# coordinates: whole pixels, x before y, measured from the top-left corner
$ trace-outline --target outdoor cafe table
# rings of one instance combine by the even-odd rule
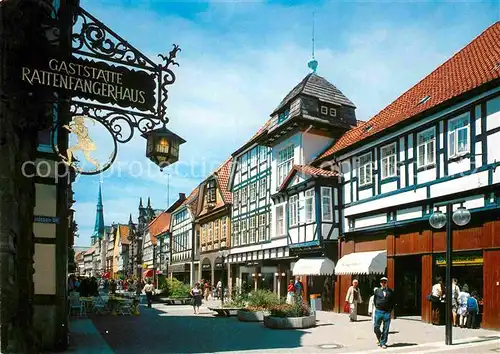
[[[80,300],[84,309],[84,314],[87,315],[92,310],[92,306],[94,299],[91,297],[79,297]]]
[[[110,296],[108,302],[108,307],[112,315],[116,316],[118,308],[129,299],[121,297],[114,296]],[[132,313],[135,315],[140,315],[138,308],[139,302],[138,300],[134,299],[133,298]]]

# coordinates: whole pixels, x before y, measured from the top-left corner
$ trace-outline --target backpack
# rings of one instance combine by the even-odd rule
[[[469,313],[476,312],[477,312],[477,302],[475,298],[471,297],[469,297],[467,301],[467,310]]]

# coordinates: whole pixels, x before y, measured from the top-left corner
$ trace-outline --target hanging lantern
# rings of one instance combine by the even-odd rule
[[[446,215],[440,211],[438,210],[432,214],[429,220],[430,225],[434,228],[439,229],[446,225],[447,219]]]
[[[452,217],[453,221],[459,226],[463,226],[468,224],[470,222],[471,218],[471,214],[469,210],[462,206],[461,206],[453,213]]]
[[[162,127],[154,130],[149,131],[141,135],[147,140],[146,151],[146,157],[160,167],[160,171],[162,171],[164,167],[168,166],[178,161],[179,157],[179,149],[180,145],[186,142],[186,141],[166,128]]]

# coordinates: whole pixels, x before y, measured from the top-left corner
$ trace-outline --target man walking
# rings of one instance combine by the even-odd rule
[[[378,345],[383,349],[387,349],[387,343],[388,337],[391,318],[391,313],[394,307],[394,295],[393,290],[387,287],[388,278],[382,277],[380,281],[381,288],[376,289],[374,296],[375,314],[374,327],[374,331],[376,335],[378,341]],[[383,322],[383,327],[382,332],[379,328]]]

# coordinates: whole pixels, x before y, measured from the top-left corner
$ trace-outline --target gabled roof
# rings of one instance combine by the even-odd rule
[[[118,224],[118,227],[120,235],[120,240],[121,244],[125,245],[129,245],[130,243],[130,241],[128,239],[129,234],[129,230],[130,230],[128,225],[124,225]]]
[[[326,177],[324,178],[338,177],[340,172],[336,171],[331,171],[319,168],[314,167],[309,165],[294,165],[281,185],[279,191],[285,190],[297,172],[298,172],[315,177]]]
[[[367,138],[382,132],[386,129],[406,120],[412,118],[462,95],[487,83],[500,78],[500,22],[496,22],[444,63],[382,110],[368,121],[352,129],[345,134],[320,156],[320,159],[327,157],[362,141]]]
[[[232,202],[232,193],[228,189],[228,184],[230,176],[230,173],[232,165],[232,157],[228,158],[215,172],[216,176],[217,176],[219,188],[225,203],[228,204]]]
[[[271,115],[273,115],[282,108],[289,103],[296,97],[301,94],[316,97],[323,102],[335,105],[341,105],[355,107],[354,103],[347,98],[340,90],[324,78],[314,73],[310,73],[288,93]]]
[[[170,223],[171,217],[171,213],[163,212],[157,217],[149,224],[149,232],[152,244],[155,245],[157,244],[157,239],[156,237],[169,230]]]
[[[85,252],[85,255],[90,255],[94,253],[96,249],[95,245],[94,247],[93,245],[89,250]]]

